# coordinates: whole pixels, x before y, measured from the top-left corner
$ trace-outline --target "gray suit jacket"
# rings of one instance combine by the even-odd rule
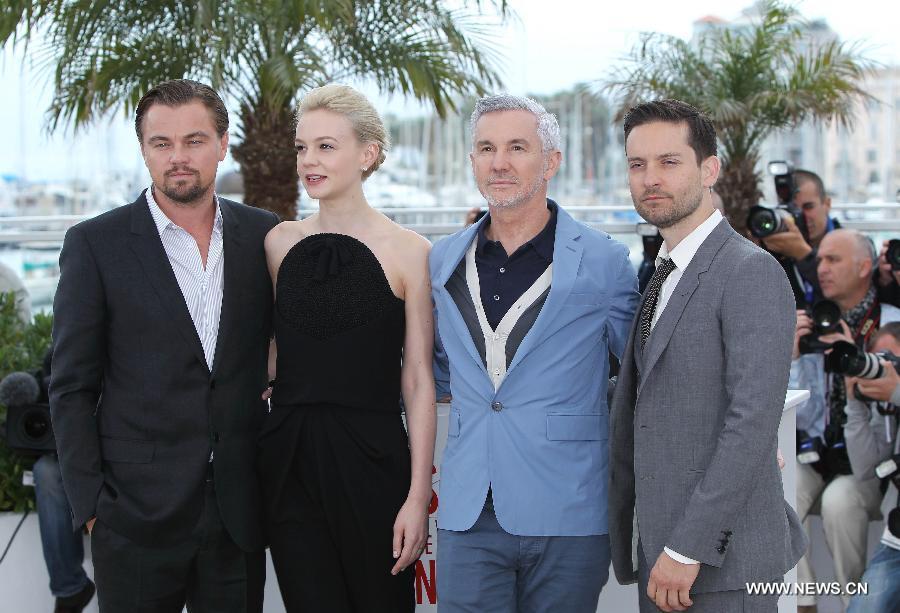
[[[742,589],[747,581],[778,581],[800,559],[807,543],[795,512],[784,500],[781,476],[776,459],[777,435],[787,386],[795,321],[794,299],[786,275],[775,259],[737,234],[724,219],[701,245],[672,294],[643,351],[633,325],[624,356],[610,415],[610,532],[613,566],[619,583],[632,583],[638,578],[632,554],[633,519],[636,514],[644,555],[651,566],[666,547],[703,563],[692,593]]]

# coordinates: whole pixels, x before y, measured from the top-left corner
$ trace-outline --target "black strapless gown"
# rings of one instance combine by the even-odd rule
[[[396,515],[407,497],[410,480],[410,458],[407,436],[401,420],[400,368],[405,330],[404,302],[394,295],[377,257],[360,241],[342,234],[318,234],[305,237],[288,252],[280,267],[276,286],[275,331],[278,353],[271,411],[260,433],[259,466],[267,514],[267,530],[278,582],[288,613],[402,613],[414,611],[414,565],[392,577],[392,531]]]

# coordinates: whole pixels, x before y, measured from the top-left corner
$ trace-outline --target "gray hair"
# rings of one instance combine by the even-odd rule
[[[487,113],[514,110],[525,110],[535,115],[538,124],[537,131],[542,144],[542,151],[546,153],[560,149],[560,129],[556,116],[548,111],[539,103],[531,98],[516,96],[509,94],[499,94],[481,98],[476,103],[470,121],[470,129],[474,140],[476,125],[481,116]]]
[[[872,239],[859,231],[853,231],[853,236],[856,242],[856,245],[859,261],[869,260],[872,264],[873,268],[877,268],[878,262],[878,254]]]

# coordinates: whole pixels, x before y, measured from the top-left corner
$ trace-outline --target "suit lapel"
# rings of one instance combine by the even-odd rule
[[[723,219],[701,245],[683,274],[651,333],[644,348],[642,374],[638,391],[639,394],[650,373],[670,341],[677,325],[692,295],[700,284],[701,277],[709,268],[716,254],[728,238],[734,233],[727,221]]]
[[[150,283],[158,295],[163,306],[168,312],[173,323],[189,347],[205,366],[206,360],[202,346],[182,293],[163,246],[157,229],[150,212],[145,196],[142,194],[140,198],[132,204],[131,219],[131,233],[136,236],[129,244],[139,260]]]
[[[458,306],[446,288],[447,283],[465,255],[468,248],[475,237],[480,224],[484,222],[484,217],[452,239],[439,272],[439,276],[434,286],[440,303],[438,307],[448,320],[468,353],[487,377],[487,372]]]
[[[558,207],[556,232],[554,237],[553,268],[551,288],[546,300],[535,322],[523,339],[507,371],[507,376],[542,339],[552,334],[562,326],[569,322],[558,316],[573,287],[583,254],[583,248],[579,240],[581,232],[577,223],[562,207]]]
[[[241,254],[242,241],[239,227],[231,203],[220,198],[219,204],[223,220],[223,256],[224,260],[222,309],[220,315],[216,347],[213,363],[212,373],[215,374],[225,351],[224,345],[228,342],[230,330],[234,328],[239,320],[241,278],[245,269]]]

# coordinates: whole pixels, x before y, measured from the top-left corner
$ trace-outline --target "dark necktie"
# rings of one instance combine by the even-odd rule
[[[674,263],[671,259],[663,259],[660,264],[656,269],[650,280],[646,290],[644,303],[641,309],[640,318],[641,348],[643,348],[651,332],[651,325],[656,307],[659,297],[661,286],[669,275],[676,267]]]

